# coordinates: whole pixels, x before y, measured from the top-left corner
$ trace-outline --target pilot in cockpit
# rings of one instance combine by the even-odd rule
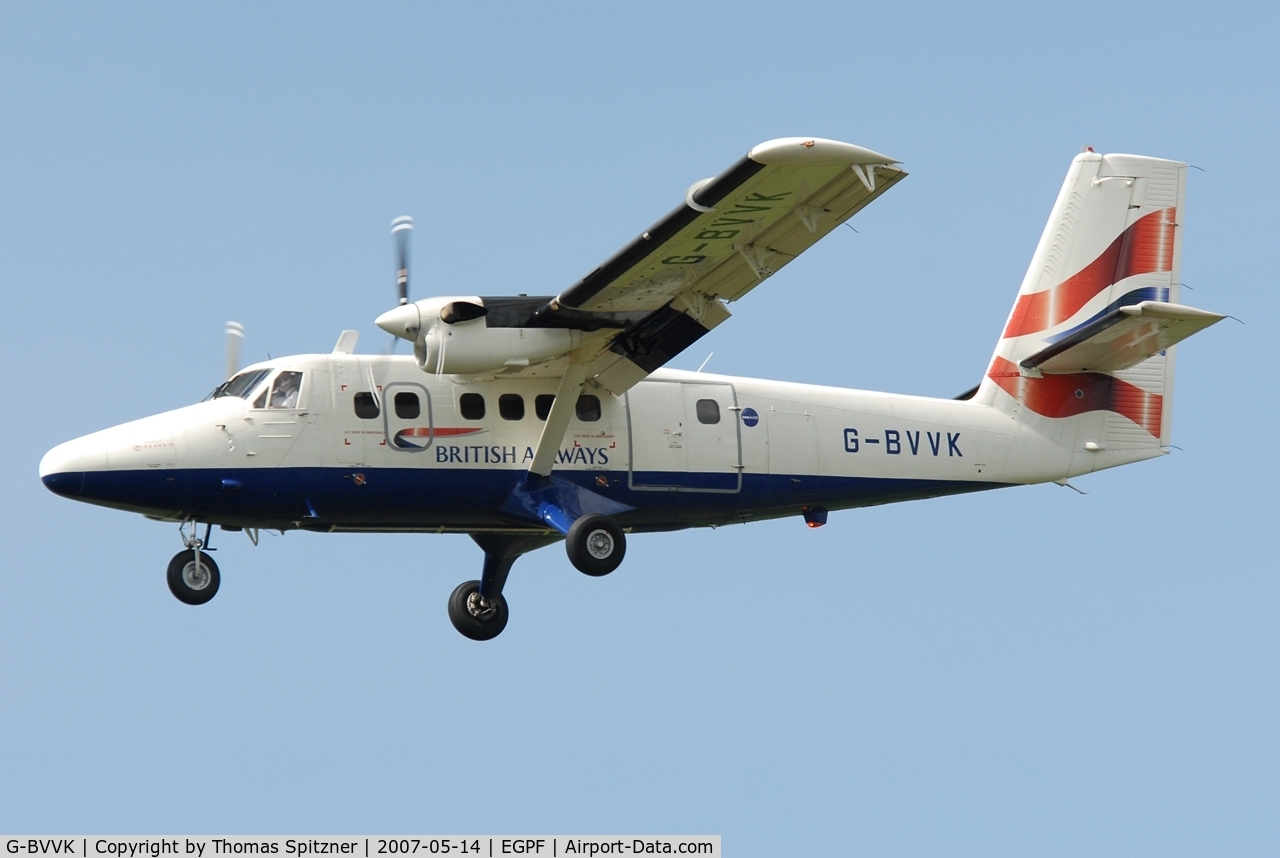
[[[279,374],[275,381],[271,395],[270,408],[292,409],[297,407],[298,398],[302,373],[285,371]]]

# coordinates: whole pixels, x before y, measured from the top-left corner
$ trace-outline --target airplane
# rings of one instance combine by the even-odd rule
[[[408,301],[410,217],[392,221],[399,299],[375,324],[413,346],[413,356],[355,354],[357,331],[343,331],[332,353],[281,357],[236,370],[236,349],[230,349],[227,379],[201,402],[68,441],[47,452],[38,470],[45,487],[62,496],[177,524],[184,548],[168,563],[168,587],[186,605],[206,604],[220,588],[220,568],[209,554],[211,529],[246,532],[256,546],[261,531],[464,533],[484,552],[481,578],[459,584],[447,601],[454,628],[473,641],[496,638],[509,621],[503,587],[517,557],[563,539],[570,564],[590,577],[610,574],[623,560],[628,535],[796,516],[813,528],[827,523],[829,511],[1054,481],[1164,455],[1169,451],[1175,344],[1225,317],[1178,304],[1186,163],[1086,149],[1074,158],[981,383],[951,400],[673,370],[664,365],[731,316],[728,308],[905,177],[900,161],[833,139],[794,137],[762,142],[720,175],[690,185],[681,203],[581,280],[553,296],[448,296]],[[244,333],[237,325],[228,331],[233,347]]]

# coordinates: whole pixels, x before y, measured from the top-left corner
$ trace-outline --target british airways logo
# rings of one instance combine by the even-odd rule
[[[534,459],[533,447],[525,447],[522,454],[517,446],[482,445],[436,445],[436,462],[443,464],[526,464]],[[582,446],[575,443],[572,447],[559,449],[557,453],[556,464],[565,465],[576,464],[600,466],[609,464],[611,452],[616,445],[604,446]]]
[[[849,453],[856,453],[873,446],[889,455],[922,455],[963,457],[960,447],[961,432],[950,432],[910,431],[885,428],[882,435],[872,435],[860,436],[857,428],[845,428],[844,433],[844,450]]]

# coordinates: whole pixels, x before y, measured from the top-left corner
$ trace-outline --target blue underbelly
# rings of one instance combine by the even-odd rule
[[[44,479],[50,489],[78,500],[163,517],[187,517],[220,524],[266,528],[457,529],[537,525],[499,510],[525,472],[493,469],[345,468],[163,469],[50,475]],[[723,474],[671,473],[630,474],[625,471],[556,471],[556,476],[632,509],[617,516],[619,523],[637,530],[661,530],[796,515],[804,505],[840,509],[969,492],[999,487],[985,482],[797,475],[743,474],[740,490],[726,490]]]

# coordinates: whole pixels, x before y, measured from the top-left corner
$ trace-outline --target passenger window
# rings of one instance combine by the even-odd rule
[[[535,397],[535,413],[538,419],[544,421],[546,420],[554,403],[555,398],[555,394],[540,394]]]
[[[696,415],[699,422],[703,424],[716,424],[720,422],[720,410],[718,402],[711,399],[699,399],[696,403]]]
[[[394,398],[394,405],[396,416],[402,419],[415,419],[419,417],[421,412],[419,397],[416,393],[410,392],[397,392]]]
[[[459,406],[462,417],[468,420],[480,420],[484,418],[485,414],[485,402],[484,398],[481,394],[473,393],[463,393],[459,399]]]
[[[302,372],[286,372],[279,373],[273,385],[270,402],[270,408],[289,409],[298,408],[298,399],[302,377]]]
[[[371,392],[357,392],[354,397],[354,408],[356,416],[362,419],[375,419],[379,417],[380,411],[378,404]]]
[[[499,412],[501,417],[506,420],[514,421],[523,419],[525,412],[525,408],[523,399],[521,395],[508,393],[509,394],[502,394],[499,398]]]
[[[584,394],[579,396],[576,405],[576,415],[579,420],[583,422],[592,422],[599,421],[601,417],[601,405],[598,397],[591,394]]]

